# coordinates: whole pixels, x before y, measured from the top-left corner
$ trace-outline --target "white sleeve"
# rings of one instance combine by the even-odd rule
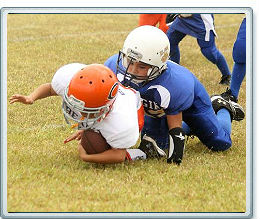
[[[87,66],[88,65],[77,63],[72,63],[63,66],[57,70],[53,77],[51,84],[52,87],[55,92],[59,95],[63,97],[64,93],[64,92],[70,81],[73,76],[81,69]]]
[[[137,106],[137,110],[139,110],[142,105],[142,100],[139,92],[138,91],[134,94],[136,95]]]

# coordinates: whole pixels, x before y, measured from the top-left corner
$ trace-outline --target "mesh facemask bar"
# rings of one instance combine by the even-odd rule
[[[91,128],[98,122],[102,119],[102,115],[98,116],[100,117],[96,117],[93,119],[89,119],[89,118],[91,114],[89,112],[84,118],[80,112],[77,112],[71,109],[70,108],[65,101],[63,101],[62,108],[63,113],[66,123],[72,127],[73,128],[78,127],[78,129],[87,129]],[[73,115],[77,114],[78,115],[76,119]],[[70,111],[71,113],[67,112]],[[81,127],[83,128],[80,128]]]
[[[75,101],[73,105],[70,99],[67,94],[68,88],[67,88],[64,95],[64,100],[62,105],[62,109],[66,122],[70,124],[69,120],[73,120],[74,122],[81,123],[85,123],[92,126],[97,122],[99,122],[103,120],[110,109],[113,101],[111,101],[107,104],[101,107],[93,108],[88,108],[84,106],[75,105]]]
[[[117,70],[116,74],[122,74],[124,77],[122,81],[120,82],[125,86],[129,86],[132,82],[136,87],[140,87],[140,85],[146,83],[148,77],[146,76],[137,76],[132,74],[128,72],[129,67],[132,61],[133,62],[137,62],[139,61],[132,57],[127,57],[123,52],[119,51],[119,55],[117,61]],[[126,57],[130,60],[129,61],[125,61],[126,62],[126,66],[124,66],[124,61],[124,57]],[[120,65],[121,63],[121,67]]]
[[[123,56],[124,54],[120,51],[119,50],[119,55],[117,61],[116,72],[117,70],[116,74],[122,74],[124,77],[122,81],[120,82],[125,86],[129,86],[133,78],[131,74],[128,73],[129,65],[125,68],[123,64]],[[121,63],[121,67],[120,65]]]
[[[137,76],[132,74],[128,72],[129,67],[131,62],[138,62],[138,60],[135,59],[131,57],[127,57],[123,52],[119,51],[119,54],[117,62],[117,73],[123,74],[124,76],[124,78],[122,82],[121,83],[125,86],[130,86],[128,85],[132,82],[140,87],[144,86],[147,82],[152,80],[158,77],[162,72],[165,69],[164,66],[160,68],[157,66],[151,65],[151,68],[149,69],[147,75],[149,76]],[[124,57],[125,59],[128,58],[129,60],[128,62],[124,61]],[[122,63],[123,69],[120,66],[120,62]],[[145,64],[150,65],[150,64],[140,61],[141,62]],[[124,62],[126,62],[125,65],[127,62],[127,66],[124,66]]]

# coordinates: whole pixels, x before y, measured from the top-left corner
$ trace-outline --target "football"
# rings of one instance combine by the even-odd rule
[[[93,131],[95,130],[88,129],[90,130],[84,130],[84,131],[81,138],[81,143],[87,154],[95,154],[103,152],[106,150],[108,150],[110,147],[103,136],[98,132]]]

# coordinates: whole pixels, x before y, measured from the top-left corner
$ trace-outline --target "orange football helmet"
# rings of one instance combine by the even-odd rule
[[[92,64],[82,69],[74,75],[65,91],[63,105],[63,111],[66,121],[72,120],[81,124],[85,124],[82,129],[88,129],[98,122],[102,121],[106,116],[109,112],[114,102],[118,92],[119,87],[119,83],[114,73],[107,67],[101,64]],[[80,117],[78,116],[80,112]]]

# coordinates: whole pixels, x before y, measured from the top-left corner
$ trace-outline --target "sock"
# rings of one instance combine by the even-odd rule
[[[234,65],[231,80],[230,89],[233,96],[237,99],[238,97],[239,92],[241,84],[245,76],[246,72],[246,64],[244,64],[234,63]]]
[[[217,118],[219,122],[225,131],[230,135],[231,133],[231,118],[230,114],[228,110],[224,108],[220,109],[217,113]]]
[[[140,160],[144,160],[146,159],[146,155],[142,150],[138,149],[127,149],[127,153],[126,158],[128,161]]]

